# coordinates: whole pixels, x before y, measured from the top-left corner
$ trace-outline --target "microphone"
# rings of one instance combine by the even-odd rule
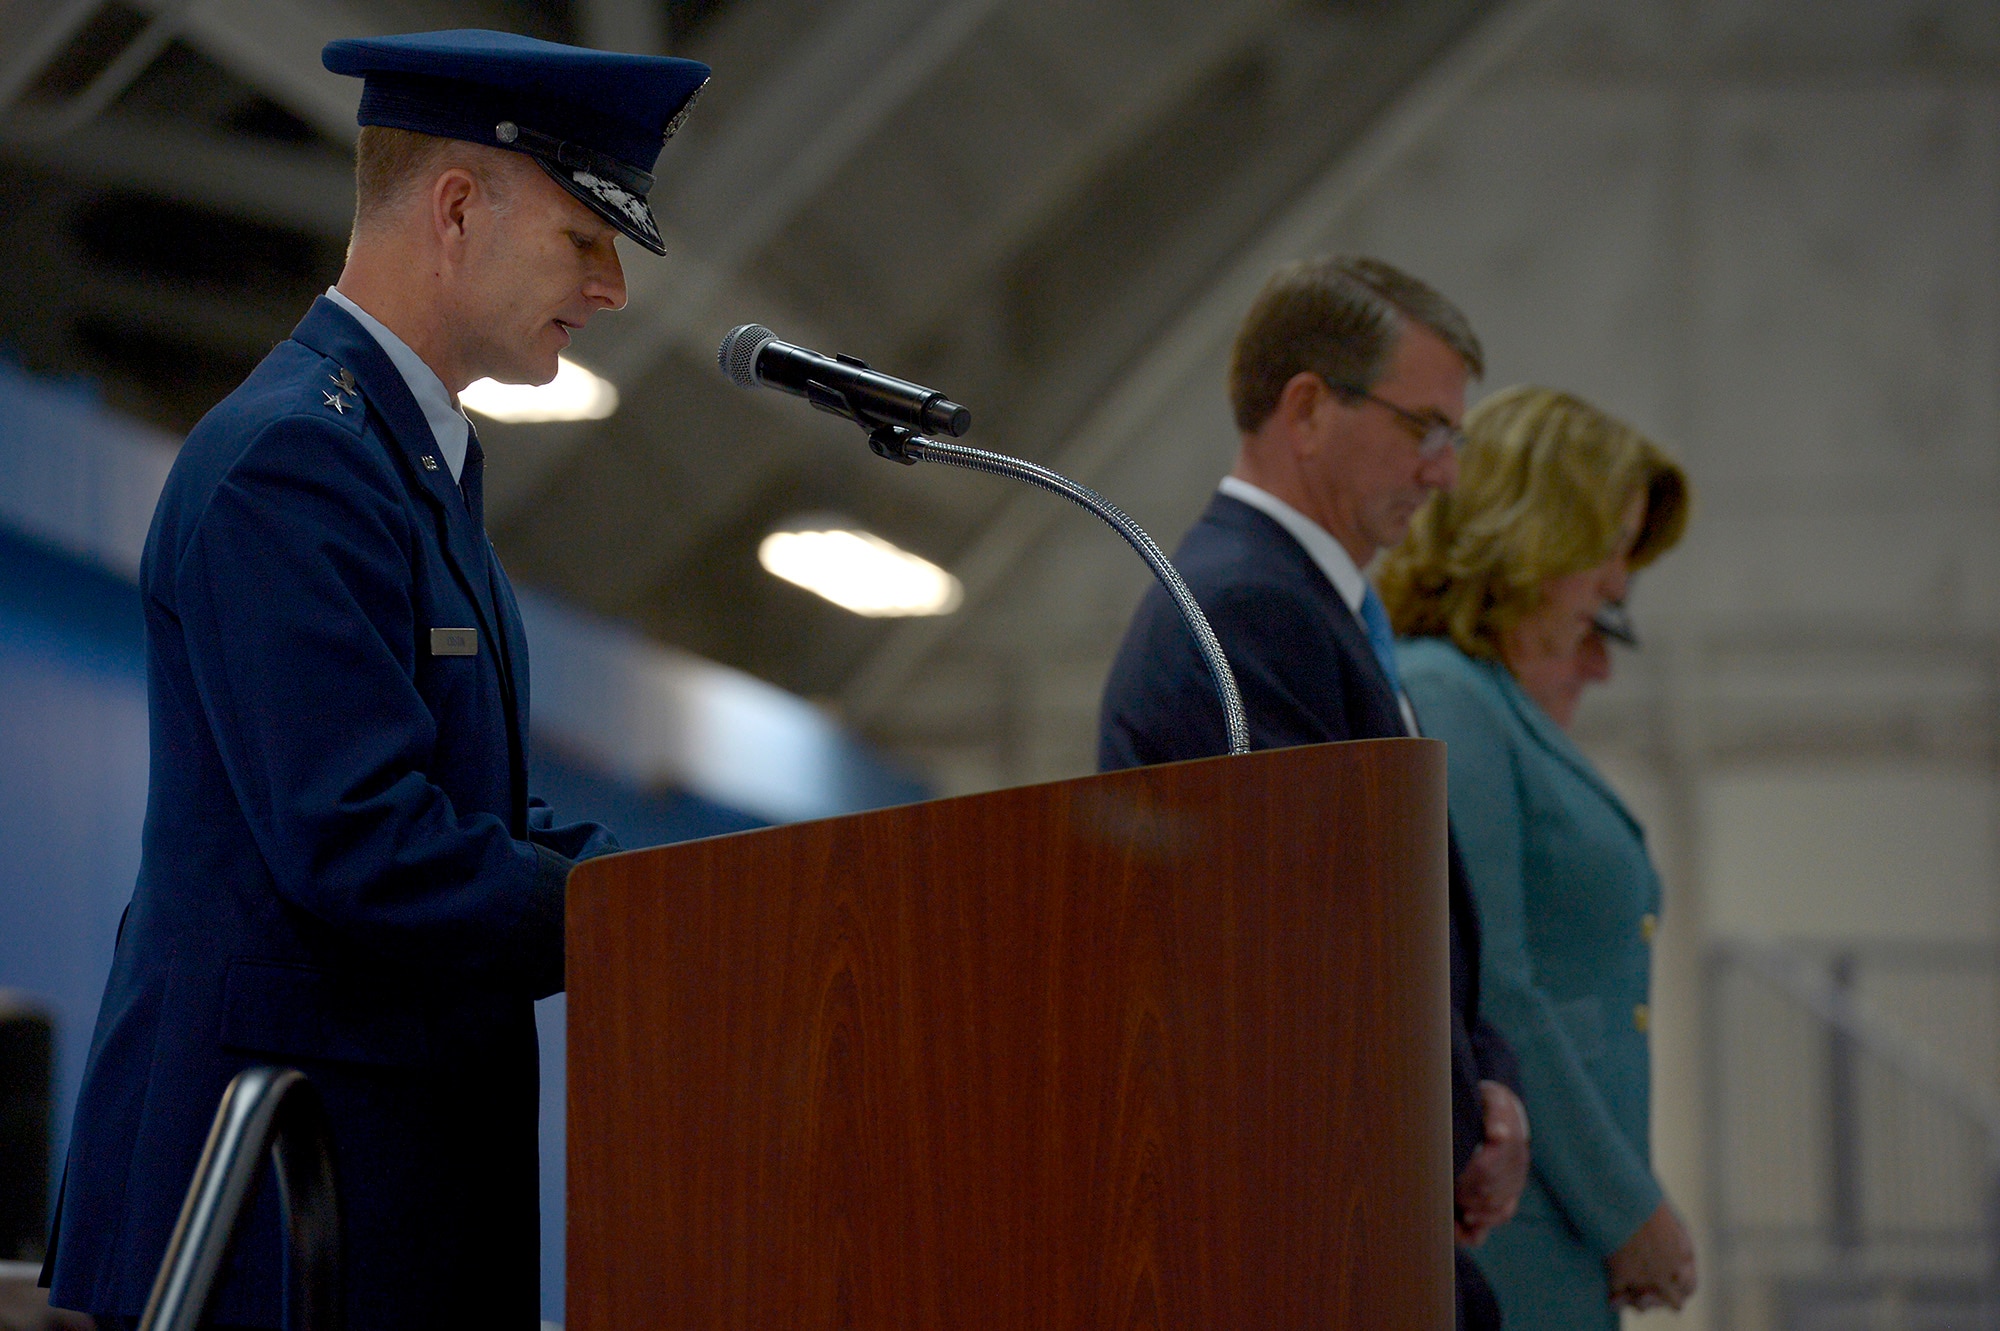
[[[919,434],[961,437],[971,428],[970,411],[936,391],[874,371],[862,361],[841,354],[830,358],[808,349],[783,342],[769,329],[753,323],[733,328],[718,348],[718,365],[729,378],[745,388],[763,385],[806,398],[813,407],[848,419],[869,430],[895,425]]]

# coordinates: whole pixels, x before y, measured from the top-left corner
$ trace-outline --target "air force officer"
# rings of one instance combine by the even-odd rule
[[[615,236],[663,251],[646,198],[655,158],[709,73],[693,61],[612,55],[483,31],[331,43],[323,57],[332,72],[363,77],[356,225],[339,283],[185,442],[160,500],[143,558],[153,768],[140,876],[122,926],[80,1093],[51,1259],[54,1303],[114,1322],[140,1314],[225,1084],[247,1065],[275,1061],[307,1070],[328,1108],[343,1218],[349,1326],[534,1328],[537,1321],[537,1062],[532,1001],[563,988],[564,879],[573,862],[616,847],[603,827],[559,823],[525,788],[529,661],[514,596],[482,527],[480,445],[454,399],[475,378],[546,383],[573,329],[626,300]],[[276,1199],[267,1181],[217,1287],[211,1313],[219,1324],[274,1328],[284,1324]]]

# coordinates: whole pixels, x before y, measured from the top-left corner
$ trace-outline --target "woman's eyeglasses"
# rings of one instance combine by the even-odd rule
[[[1627,609],[1622,600],[1605,603],[1592,617],[1592,628],[1600,635],[1634,648],[1638,647],[1639,643]]]

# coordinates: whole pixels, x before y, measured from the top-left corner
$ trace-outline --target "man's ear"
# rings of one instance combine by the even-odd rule
[[[453,167],[441,173],[434,181],[430,192],[431,220],[434,233],[448,250],[464,245],[468,235],[468,213],[479,192],[479,184],[472,174],[461,167]]]
[[[1338,400],[1324,379],[1312,371],[1301,371],[1288,380],[1281,392],[1274,415],[1280,418],[1294,438],[1310,438],[1315,432],[1313,428],[1316,417],[1330,405],[1338,405]]]

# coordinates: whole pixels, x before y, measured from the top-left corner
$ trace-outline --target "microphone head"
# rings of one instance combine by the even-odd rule
[[[718,350],[718,363],[722,371],[739,386],[754,387],[759,383],[756,373],[756,360],[762,349],[777,338],[770,329],[756,324],[745,324],[734,329],[723,339]]]

